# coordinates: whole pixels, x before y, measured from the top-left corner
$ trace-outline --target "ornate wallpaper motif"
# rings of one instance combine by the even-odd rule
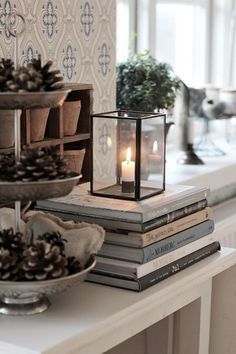
[[[26,23],[26,31],[23,36],[19,39],[19,56],[20,64],[26,63],[34,56],[41,54],[43,60],[50,59],[54,61],[55,67],[59,68],[63,74],[65,82],[75,82],[92,83],[94,90],[94,112],[108,111],[115,108],[115,6],[116,0],[39,0],[35,1],[29,0],[0,0],[0,56],[13,57],[13,43],[12,38],[6,28],[6,21],[7,15],[13,11],[18,11],[25,17]]]

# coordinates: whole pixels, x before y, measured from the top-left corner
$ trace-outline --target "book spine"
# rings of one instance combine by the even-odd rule
[[[170,263],[175,261],[210,244],[214,241],[214,234],[212,233],[208,235],[177,249],[153,260],[149,262],[142,264],[138,264],[126,261],[123,261],[96,256],[97,262],[93,270],[99,273],[103,274],[107,274],[126,277],[129,279],[135,279],[140,278],[157,270],[165,266]]]
[[[139,221],[139,217],[141,222],[143,223],[151,220],[174,211],[180,209],[204,199],[207,199],[207,190],[203,190],[192,194],[187,194],[182,198],[174,203],[173,199],[170,203],[166,203],[166,205],[162,207],[150,208],[148,209],[150,210],[145,210],[144,209],[143,214],[138,214],[137,217],[138,219],[135,221]]]
[[[143,259],[141,263],[145,263],[150,261],[165,254],[196,240],[208,234],[213,232],[214,228],[214,220],[208,220],[192,227],[160,241],[143,248]]]
[[[185,247],[180,247],[168,253],[149,262],[140,265],[135,269],[135,273],[134,274],[136,278],[140,278],[156,270],[165,266],[166,265],[192,253],[193,252],[197,251],[197,250],[206,246],[213,242],[214,242],[214,238],[213,233],[210,234],[205,236],[195,241],[189,243],[184,246]]]
[[[206,188],[194,188],[194,187],[171,194],[162,201],[160,196],[160,200],[158,203],[158,198],[154,198],[153,202],[148,203],[144,201],[139,203],[133,201],[125,201],[128,203],[118,199],[112,202],[112,198],[104,198],[92,196],[87,194],[80,195],[79,188],[76,193],[74,192],[65,197],[59,198],[53,200],[37,201],[37,208],[46,208],[53,209],[56,211],[75,213],[82,215],[80,216],[100,217],[104,217],[107,219],[141,223],[148,221],[166,214],[173,211],[207,198],[210,190]],[[107,200],[105,199],[109,199],[109,205]]]
[[[209,207],[205,209],[195,213],[191,214],[167,224],[148,232],[144,234],[142,234],[131,232],[128,235],[133,237],[127,237],[127,241],[132,241],[132,238],[140,238],[142,244],[138,247],[144,247],[170,236],[178,233],[195,225],[205,221],[209,219],[213,219],[213,210]]]
[[[213,210],[208,207],[203,210],[197,212],[183,217],[172,222],[145,233],[133,232],[126,232],[106,231],[105,236],[105,242],[107,243],[129,247],[142,248],[172,235],[180,232],[184,230],[209,219],[213,219]]]
[[[203,259],[220,250],[220,243],[217,241],[211,244],[192,253],[157,270],[143,277],[138,280],[139,286],[139,291],[146,289],[155,284],[186,268]]]
[[[198,239],[213,232],[214,228],[214,220],[208,220],[201,223],[190,228],[161,240],[143,248],[138,248],[123,246],[112,244],[104,243],[100,251],[98,251],[98,255],[105,257],[123,260],[143,264],[174,250]]]
[[[145,223],[129,221],[123,221],[117,218],[110,219],[102,216],[93,217],[88,215],[82,215],[78,212],[69,210],[64,210],[64,211],[57,209],[55,204],[53,209],[53,207],[45,207],[36,205],[34,209],[49,212],[65,220],[74,220],[78,222],[83,221],[90,223],[95,223],[100,225],[108,230],[127,231],[139,232],[142,233],[150,231],[156,228],[164,225],[178,219],[191,214],[197,211],[204,209],[208,203],[206,199],[202,200],[182,208],[156,218],[152,220]]]
[[[187,206],[171,212],[158,218],[152,220],[142,224],[142,232],[146,232],[162,226],[169,223],[179,219],[183,217],[194,213],[198,211],[202,210],[207,207],[208,203],[209,202],[205,199],[202,200]]]

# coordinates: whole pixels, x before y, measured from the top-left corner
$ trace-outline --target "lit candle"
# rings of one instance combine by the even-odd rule
[[[153,152],[155,155],[158,151],[158,145],[156,139],[153,144]]]
[[[157,161],[161,159],[160,155],[158,153],[158,144],[156,140],[155,140],[153,144],[152,152],[153,153],[149,155],[149,159],[153,161]]]
[[[135,162],[133,161],[131,161],[131,150],[130,146],[127,150],[127,157],[125,161],[122,161],[121,166],[122,187],[122,192],[127,193],[132,193],[134,190],[135,170]]]
[[[112,140],[110,136],[108,136],[107,139],[107,147],[110,148],[112,147]]]

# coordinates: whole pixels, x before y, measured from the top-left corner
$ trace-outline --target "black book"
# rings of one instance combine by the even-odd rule
[[[108,275],[97,274],[95,271],[89,273],[86,280],[92,282],[127,289],[137,291],[142,291],[180,271],[207,257],[220,250],[220,242],[216,241],[194,252],[171,263],[145,276],[138,279],[133,279],[133,280],[123,277]]]

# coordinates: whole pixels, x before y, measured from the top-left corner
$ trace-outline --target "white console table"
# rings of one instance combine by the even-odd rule
[[[232,304],[234,300],[236,286],[235,281],[236,249],[225,248],[219,252],[184,270],[156,285],[140,293],[87,283],[52,298],[52,305],[47,311],[39,315],[18,317],[0,315],[0,354],[100,354],[109,350],[109,353],[119,353],[119,347],[112,348],[143,331],[146,336],[145,347],[140,352],[147,354],[191,354],[235,354],[236,311]],[[161,335],[161,340],[155,332],[155,324],[177,311],[175,318],[170,321],[165,335],[169,338],[165,343],[165,336]],[[130,351],[122,350],[123,354],[135,354],[139,352],[130,347]],[[166,342],[166,350],[160,349]],[[210,341],[210,352],[208,350]]]
[[[0,315],[0,354],[99,354],[103,353],[110,354],[236,354],[236,249],[224,248],[221,251],[152,287],[140,293],[117,289],[95,284],[85,283],[63,294],[55,296],[51,299],[52,304],[48,311],[39,315],[24,317],[11,317]],[[235,183],[236,165],[234,152],[228,155],[220,158],[206,159],[206,164],[202,166],[181,166],[176,163],[176,156],[167,157],[167,183],[177,183],[209,186],[216,197],[235,192]],[[235,212],[236,198],[216,207],[216,228],[215,235],[218,240],[226,245],[235,243],[236,231]]]

